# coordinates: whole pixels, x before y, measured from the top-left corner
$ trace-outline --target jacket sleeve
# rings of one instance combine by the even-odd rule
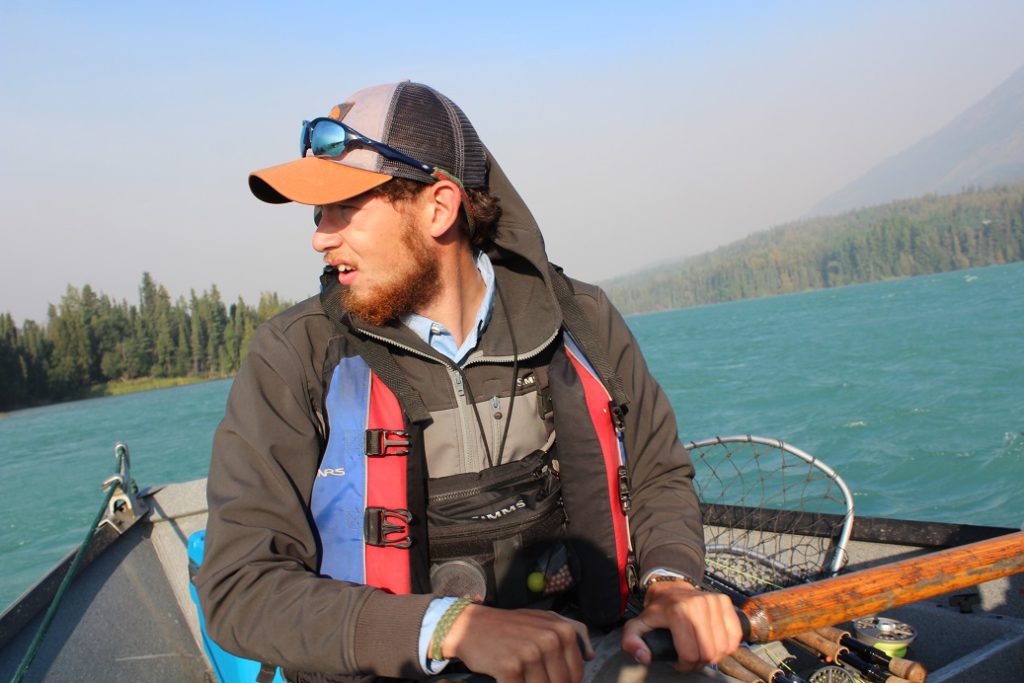
[[[197,588],[210,636],[225,649],[249,658],[295,670],[333,674],[360,673],[399,677],[423,677],[416,652],[420,625],[431,595],[395,596],[370,587],[338,581],[318,575],[318,542],[309,510],[309,499],[324,443],[310,390],[321,381],[314,362],[296,351],[287,334],[271,323],[258,328],[248,355],[232,386],[224,419],[216,431],[208,482],[209,516],[205,556],[197,576]]]
[[[625,419],[625,441],[632,500],[630,523],[641,576],[654,568],[668,569],[699,580],[704,568],[704,544],[700,509],[693,483],[693,465],[679,438],[675,414],[664,391],[650,373],[638,344],[622,317],[599,288],[575,283],[578,298],[586,310],[593,311],[592,320],[598,340],[605,340],[609,363],[623,382],[629,404]]]

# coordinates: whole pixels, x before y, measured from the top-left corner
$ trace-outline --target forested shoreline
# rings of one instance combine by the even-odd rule
[[[954,195],[930,195],[836,215],[786,224],[754,235],[704,255],[604,283],[610,298],[624,313],[649,312],[941,272],[1024,260],[1024,183],[981,190],[970,190]]]
[[[97,293],[87,284],[79,289],[70,285],[58,305],[50,304],[44,326],[28,319],[19,329],[9,313],[0,314],[0,411],[79,398],[89,395],[91,387],[141,378],[217,378],[235,373],[246,353],[256,326],[291,304],[280,301],[275,293],[264,293],[255,308],[242,300],[225,306],[215,285],[198,296],[193,290],[188,300],[181,296],[173,304],[166,288],[144,272],[137,306]]]
[[[1024,261],[1024,183],[1020,184],[943,196],[932,195],[780,226],[683,262],[604,283],[610,297],[624,313],[656,311],[997,264]],[[113,300],[85,285],[80,289],[70,286],[58,305],[50,305],[45,326],[30,320],[18,328],[9,313],[0,314],[0,411],[84,397],[93,387],[142,378],[215,378],[233,374],[246,354],[255,327],[290,305],[271,293],[264,293],[255,308],[241,300],[225,306],[216,287],[173,303],[166,289],[144,272],[138,305]]]

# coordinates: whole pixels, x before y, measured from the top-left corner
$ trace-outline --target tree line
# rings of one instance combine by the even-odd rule
[[[968,189],[958,195],[930,195],[831,216],[790,223],[754,235],[704,255],[605,283],[609,296],[624,313],[663,310],[962,269],[1024,260],[1024,183],[985,189]]]
[[[276,293],[264,293],[255,307],[246,304],[242,298],[226,307],[216,286],[198,296],[193,289],[188,300],[181,296],[173,304],[166,288],[144,272],[137,306],[96,293],[87,283],[80,289],[69,285],[59,304],[49,306],[45,326],[28,319],[19,330],[9,312],[0,315],[0,411],[85,396],[93,385],[139,378],[202,377],[226,376],[236,371],[246,354],[256,326],[291,304],[280,301]]]

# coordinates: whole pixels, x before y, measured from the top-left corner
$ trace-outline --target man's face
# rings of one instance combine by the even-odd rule
[[[431,242],[415,218],[415,213],[372,193],[368,193],[335,204],[323,206],[321,220],[313,238],[313,248],[324,255],[325,262],[339,269],[338,281],[342,286],[342,304],[360,318],[374,325],[381,325],[403,314],[420,310],[435,299],[440,290],[437,260]]]

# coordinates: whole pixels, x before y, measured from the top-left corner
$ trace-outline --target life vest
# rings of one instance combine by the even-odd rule
[[[407,418],[397,397],[361,355],[343,357],[333,369],[325,403],[330,429],[325,451],[312,491],[311,509],[322,546],[321,574],[332,578],[370,585],[398,594],[429,591],[429,562],[427,558],[421,428]],[[554,354],[548,370],[556,433],[562,494],[570,531],[569,540],[583,569],[576,596],[586,620],[599,624],[612,623],[622,617],[628,596],[631,549],[628,526],[629,492],[620,409],[570,333],[564,333],[564,345]]]

